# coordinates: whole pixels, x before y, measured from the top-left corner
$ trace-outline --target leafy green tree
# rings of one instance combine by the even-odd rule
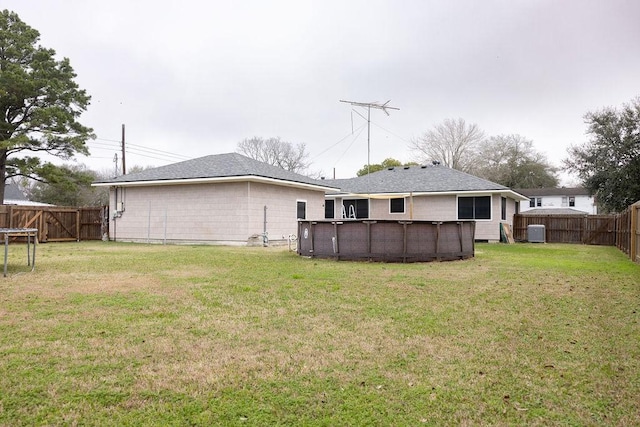
[[[55,51],[37,45],[40,33],[21,21],[17,14],[4,9],[0,14],[0,185],[0,201],[4,201],[4,183],[10,177],[24,177],[42,182],[57,179],[62,171],[50,162],[44,162],[37,156],[19,156],[26,152],[51,155],[67,160],[77,153],[88,154],[86,141],[93,137],[92,130],[76,121],[89,104],[90,98],[73,80],[76,76],[67,58],[55,60]]]
[[[545,156],[534,149],[533,142],[520,135],[512,134],[506,135],[492,136],[481,143],[478,152],[476,166],[470,171],[475,175],[511,188],[533,188],[554,187],[558,186],[557,170],[547,160]]]
[[[583,186],[595,196],[600,207],[609,212],[619,212],[640,199],[640,96],[618,109],[610,107],[594,112],[588,112],[585,116],[589,140],[583,144],[571,146],[568,151],[569,157],[563,161],[569,170],[578,174]]]
[[[405,166],[418,165],[414,162],[411,162],[404,164],[398,160],[391,158],[387,158],[381,162],[383,163],[377,164],[365,165],[359,170],[356,173],[357,176],[362,176],[382,170],[391,167]]]
[[[62,206],[71,206],[75,207],[90,206],[103,206],[108,204],[108,189],[105,187],[92,187],[91,183],[97,180],[108,179],[109,177],[102,176],[97,172],[88,169],[83,165],[72,165],[68,166],[56,166],[47,172],[48,178],[48,182],[34,181],[30,181],[34,183],[26,188],[30,200]]]

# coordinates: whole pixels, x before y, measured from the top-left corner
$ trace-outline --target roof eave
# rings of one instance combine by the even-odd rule
[[[530,199],[510,189],[492,189],[490,190],[470,190],[448,191],[443,191],[427,192],[423,191],[411,192],[403,192],[393,193],[395,192],[377,193],[372,192],[370,193],[341,192],[327,194],[327,198],[341,198],[350,197],[373,198],[378,198],[382,199],[387,198],[430,196],[466,195],[485,195],[498,193],[502,195],[507,195],[516,200],[525,201]]]
[[[252,175],[240,175],[242,176],[222,177],[192,178],[182,179],[153,180],[133,181],[121,181],[99,182],[91,183],[95,187],[134,187],[179,185],[220,183],[243,182],[257,182],[290,187],[302,188],[326,192],[335,191],[335,187],[324,186],[307,183],[277,179]]]

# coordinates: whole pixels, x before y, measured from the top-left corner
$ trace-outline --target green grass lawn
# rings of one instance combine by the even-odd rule
[[[200,246],[163,246],[97,242],[38,245],[36,272],[29,272],[21,245],[11,245],[9,275],[0,282],[0,425],[355,425],[640,425],[640,269],[615,248],[554,244],[477,245],[475,259],[438,263],[396,264],[348,262],[302,258],[283,249]]]

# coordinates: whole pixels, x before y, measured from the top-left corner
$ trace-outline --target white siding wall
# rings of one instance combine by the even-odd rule
[[[324,218],[324,192],[258,183],[249,183],[250,193],[248,235],[262,233],[264,225],[264,206],[267,206],[267,232],[271,240],[281,240],[291,234],[297,234],[297,201],[306,201],[306,219],[316,220]]]
[[[579,195],[575,196],[575,206],[569,206],[568,201],[568,196],[554,195],[552,196],[536,196],[536,198],[541,198],[541,206],[530,207],[530,201],[524,201],[520,203],[521,212],[537,208],[543,208],[547,209],[552,208],[569,208],[583,211],[589,214],[597,214],[597,207],[593,198],[586,195]],[[563,197],[566,197],[566,202],[563,202]]]
[[[297,200],[307,200],[307,219],[323,219],[324,192],[258,183],[244,182],[239,183],[204,184],[118,188],[118,202],[123,201],[124,210],[120,218],[111,218],[110,228],[112,239],[128,241],[175,242],[197,242],[235,244],[246,244],[251,235],[262,234],[264,226],[264,207],[267,206],[267,231],[270,239],[277,240],[297,232],[296,205]],[[112,188],[110,204],[112,213],[116,204],[115,193]]]

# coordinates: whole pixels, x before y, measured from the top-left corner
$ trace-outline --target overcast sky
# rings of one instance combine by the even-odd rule
[[[583,114],[609,106],[617,107],[640,95],[640,2],[636,0],[464,1],[351,1],[345,0],[291,1],[3,0],[1,7],[17,12],[21,19],[41,33],[41,46],[55,49],[59,57],[68,57],[78,76],[76,80],[92,97],[92,103],[80,122],[93,128],[98,140],[90,143],[91,157],[78,157],[77,161],[97,170],[113,169],[122,125],[126,123],[127,165],[159,166],[184,159],[235,151],[237,143],[244,138],[278,136],[287,141],[306,144],[314,170],[339,178],[350,177],[367,162],[367,122],[338,100],[390,102],[399,109],[387,116],[380,110],[371,110],[370,150],[372,164],[391,156],[402,161],[415,160],[407,144],[444,119],[461,117],[491,135],[516,133],[533,140],[536,149],[546,154],[551,163],[560,165],[568,146],[586,141]]]

